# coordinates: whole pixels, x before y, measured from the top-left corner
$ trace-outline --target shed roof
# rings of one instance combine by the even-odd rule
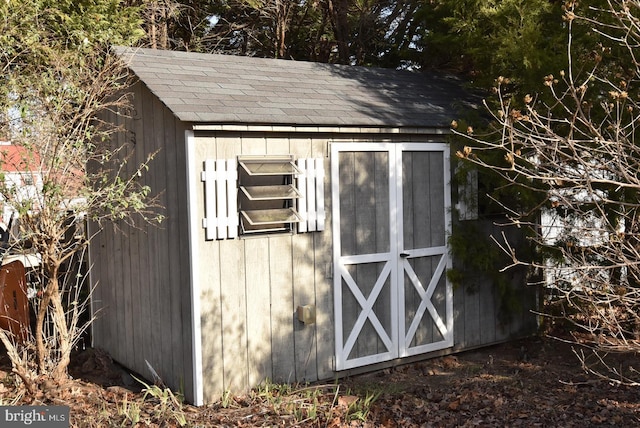
[[[138,48],[116,48],[138,78],[181,120],[186,122],[238,124],[272,124],[316,126],[448,127],[464,97],[460,81],[452,78],[398,70],[226,55],[157,50]]]

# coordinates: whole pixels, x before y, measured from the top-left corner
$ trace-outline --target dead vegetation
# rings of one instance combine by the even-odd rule
[[[55,384],[47,385],[33,397],[21,393],[19,381],[10,371],[7,358],[3,359],[0,388],[2,404],[70,405],[72,427],[136,426],[141,427],[231,427],[287,426],[334,427],[426,427],[581,426],[638,426],[640,422],[640,402],[637,388],[623,386],[588,376],[582,369],[569,344],[550,339],[532,338],[349,378],[309,385],[283,385],[266,383],[245,395],[224,394],[218,402],[198,408],[183,403],[177,393],[134,377],[116,364],[105,353],[91,349],[74,356],[70,371],[73,377],[64,385]],[[632,365],[639,357],[634,354],[617,355],[618,364]]]

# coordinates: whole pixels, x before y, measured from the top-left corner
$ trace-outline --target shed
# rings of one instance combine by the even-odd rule
[[[160,227],[119,225],[119,231],[103,230],[91,243],[94,324],[92,345],[106,349],[117,362],[149,377],[151,370],[195,405],[213,401],[225,391],[240,392],[268,379],[278,382],[308,382],[342,376],[499,342],[531,331],[536,319],[524,311],[503,326],[496,319],[496,294],[490,289],[472,294],[453,289],[444,272],[453,264],[446,245],[452,221],[452,190],[450,184],[450,149],[445,139],[462,89],[456,80],[403,71],[209,54],[119,48],[137,82],[133,88],[134,110],[130,118],[108,117],[130,131],[123,143],[137,162],[158,151],[147,174],[140,178],[161,194],[167,221]],[[531,295],[522,296],[526,308],[532,305]]]

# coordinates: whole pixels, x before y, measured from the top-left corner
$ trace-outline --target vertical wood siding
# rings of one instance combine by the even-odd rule
[[[202,294],[204,396],[210,400],[225,390],[242,391],[267,379],[281,382],[318,379],[317,345],[317,327],[320,322],[331,323],[331,316],[321,313],[316,324],[304,325],[296,319],[295,308],[299,305],[316,305],[316,257],[323,275],[317,280],[325,282],[324,274],[328,260],[316,246],[316,242],[322,245],[331,241],[317,240],[314,233],[296,234],[279,234],[230,240],[205,240],[203,233],[199,241],[200,266],[216,273],[210,273],[211,282],[202,281]],[[196,137],[197,164],[212,158],[232,159],[239,155],[256,154],[293,154],[297,157],[325,157],[324,145],[315,145],[321,150],[313,151],[311,138],[292,138],[288,135],[228,134]],[[203,208],[204,198],[199,194],[199,207]],[[329,302],[324,302],[321,311],[331,307]],[[331,360],[324,357],[324,364],[329,366]],[[329,285],[323,284],[320,289],[329,290]],[[324,373],[332,371],[330,367],[322,369]]]
[[[526,286],[526,271],[522,269],[513,269],[508,271],[511,283],[517,296],[517,307],[511,307],[509,313],[501,312],[501,298],[490,278],[479,274],[468,288],[463,285],[455,290],[454,297],[454,328],[455,350],[463,350],[489,344],[501,342],[535,332],[537,328],[537,316],[532,312],[535,308],[537,297],[537,288]],[[496,225],[492,219],[479,220],[480,229],[488,236],[500,236],[504,229]],[[508,240],[516,247],[525,239],[517,229],[513,228],[507,231]]]
[[[153,379],[149,364],[166,384],[177,391],[184,391],[190,400],[192,389],[191,335],[188,257],[185,253],[188,246],[188,233],[184,140],[185,127],[141,84],[134,86],[134,112],[132,118],[108,117],[112,122],[123,123],[131,131],[125,136],[119,137],[118,144],[126,144],[121,156],[131,156],[124,166],[126,173],[132,173],[146,158],[148,154],[158,151],[147,173],[140,178],[141,183],[150,186],[153,193],[159,194],[165,220],[160,227],[138,222],[134,228],[120,221],[115,229],[109,225],[95,237],[90,249],[92,265],[91,280],[96,287],[92,300],[92,308],[97,317],[93,325],[93,346],[106,349],[116,361],[149,379]],[[98,233],[98,225],[90,224],[90,233]]]

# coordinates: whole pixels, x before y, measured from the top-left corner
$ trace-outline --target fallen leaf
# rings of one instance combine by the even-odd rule
[[[456,411],[458,408],[460,404],[460,400],[459,399],[452,402],[448,405],[448,409],[454,411]]]
[[[349,395],[350,396],[340,396],[338,399],[338,405],[348,407],[354,403],[358,400],[358,397]]]

